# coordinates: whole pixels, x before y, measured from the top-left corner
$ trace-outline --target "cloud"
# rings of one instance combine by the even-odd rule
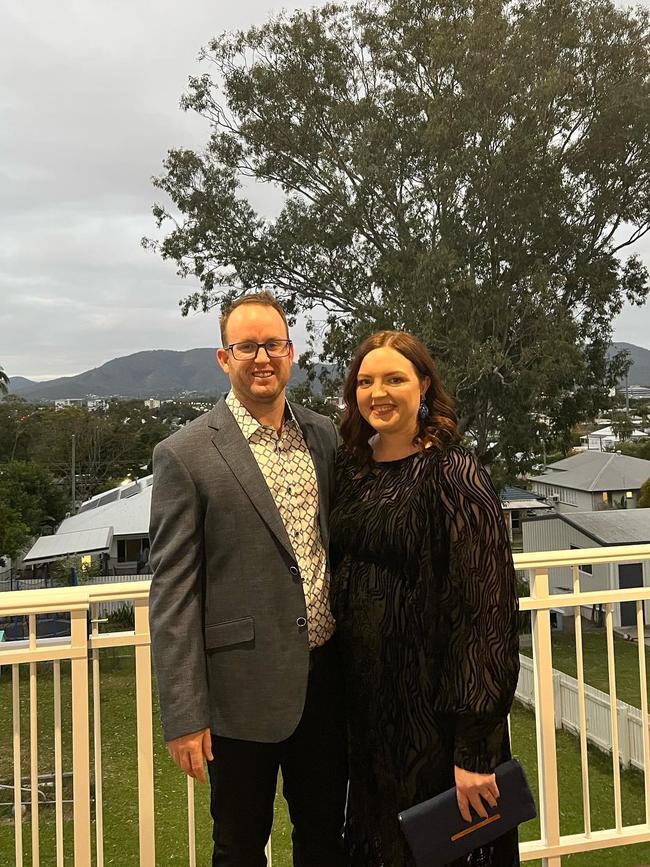
[[[22,3],[0,0],[0,189],[0,363],[10,374],[42,378],[76,373],[123,354],[151,348],[183,349],[216,343],[216,314],[180,317],[177,300],[193,290],[193,283],[177,278],[173,265],[140,248],[140,236],[155,234],[150,205],[161,195],[151,186],[150,177],[160,172],[167,149],[178,146],[201,147],[207,138],[206,122],[177,108],[189,75],[202,69],[196,61],[200,47],[223,30],[259,23],[285,4],[272,0],[249,0],[235,5],[201,0],[183,5],[174,0],[114,0],[110,3],[93,0],[32,0]],[[650,321],[647,309],[623,313],[616,328],[618,338],[647,345]],[[271,214],[277,210],[279,195],[272,187],[259,186],[250,191],[255,206]],[[304,329],[297,328],[298,350],[304,348]],[[312,6],[312,1],[292,2],[290,6]]]

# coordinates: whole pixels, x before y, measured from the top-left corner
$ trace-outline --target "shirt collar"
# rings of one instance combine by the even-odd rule
[[[226,398],[225,401],[232,414],[246,439],[248,440],[261,429],[271,430],[257,421],[235,395],[231,389]],[[288,401],[285,404],[284,424],[297,423],[293,410]]]

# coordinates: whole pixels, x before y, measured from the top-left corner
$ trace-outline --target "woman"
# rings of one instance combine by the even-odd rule
[[[498,795],[493,768],[510,757],[507,718],[518,676],[517,605],[514,569],[500,502],[488,474],[471,453],[459,445],[452,401],[442,386],[433,361],[423,343],[403,332],[383,331],[360,345],[343,387],[346,408],[340,431],[344,441],[337,462],[337,498],[331,518],[333,552],[332,603],[346,674],[350,747],[350,783],[346,829],[352,867],[412,867],[413,862],[397,821],[398,812],[456,785],[459,807],[465,819],[470,820],[469,804],[485,816],[484,801],[494,807]],[[519,865],[516,830],[457,864]]]

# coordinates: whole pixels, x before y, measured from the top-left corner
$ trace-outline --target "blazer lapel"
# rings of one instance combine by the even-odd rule
[[[230,411],[222,398],[211,411],[208,423],[213,430],[212,442],[249,498],[252,504],[262,519],[294,560],[295,555],[282,520],[270,490],[245,438]]]

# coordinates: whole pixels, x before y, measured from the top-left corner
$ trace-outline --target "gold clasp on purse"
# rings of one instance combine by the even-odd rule
[[[496,821],[502,818],[498,813],[493,816],[485,819],[472,826],[461,831],[452,836],[450,841],[454,842],[478,830],[483,827]]]

